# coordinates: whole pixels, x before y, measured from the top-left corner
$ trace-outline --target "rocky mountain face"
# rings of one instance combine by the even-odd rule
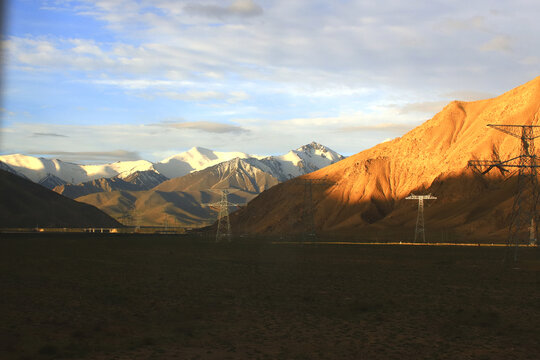
[[[65,184],[54,187],[53,190],[62,195],[74,199],[94,193],[117,191],[140,191],[150,189],[160,184],[167,179],[166,177],[153,171],[138,171],[123,179],[117,176],[112,178],[102,178],[78,184]]]
[[[39,180],[39,184],[51,190],[59,186],[62,186],[67,184],[65,181],[54,175],[50,174],[47,175],[47,176]]]
[[[233,160],[218,164],[206,169],[166,181],[150,190],[144,191],[123,191],[101,192],[77,198],[78,201],[96,206],[127,225],[170,226],[189,226],[198,227],[212,224],[217,216],[218,208],[215,204],[221,199],[221,189],[230,189],[229,201],[242,206],[252,199],[261,191],[265,190],[278,183],[277,179],[238,158]],[[235,211],[239,206],[231,206],[230,211]]]
[[[37,226],[42,227],[117,227],[122,226],[117,221],[96,208],[64,197],[40,185],[4,170],[0,170],[0,212],[0,228],[33,228]]]
[[[476,174],[467,166],[470,159],[509,159],[520,154],[520,140],[487,126],[489,124],[538,124],[538,113],[540,106],[540,76],[532,81],[493,99],[471,102],[453,101],[434,117],[401,137],[381,144],[305,176],[301,179],[324,179],[332,184],[313,186],[313,208],[316,227],[319,231],[337,234],[358,234],[370,230],[380,234],[392,230],[414,229],[416,217],[417,202],[404,199],[410,194],[432,193],[439,199],[426,202],[425,216],[427,228],[433,229],[432,236],[440,236],[450,229],[456,236],[469,237],[500,238],[506,236],[516,183],[515,171],[501,172],[496,169],[485,175]],[[302,232],[304,228],[302,217],[305,208],[303,192],[299,190],[298,180],[290,180],[264,192],[233,216],[233,224],[253,233],[287,233]]]
[[[157,172],[150,170],[145,171],[137,171],[123,178],[124,181],[138,186],[142,190],[148,190],[153,188],[157,186],[168,179],[167,177]]]
[[[277,184],[278,180],[270,174],[252,165],[244,159],[237,158],[232,160],[221,163],[206,169],[164,182],[155,188],[156,191],[197,191],[211,189],[237,189],[256,194],[261,192]]]
[[[144,190],[140,186],[127,182],[122,179],[117,177],[111,178],[102,178],[74,185],[72,184],[67,184],[55,187],[53,190],[62,195],[73,199],[95,193],[102,192],[109,192],[118,190],[135,191]]]

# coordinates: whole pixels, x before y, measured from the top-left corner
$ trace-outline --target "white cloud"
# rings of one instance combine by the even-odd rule
[[[156,110],[162,118],[173,117],[203,108],[205,113],[189,113],[192,120],[204,119],[211,123],[234,124],[250,132],[210,132],[194,125],[184,125],[185,131],[173,131],[169,128],[132,125],[114,125],[115,117],[107,127],[41,125],[28,126],[26,133],[19,131],[2,145],[13,149],[23,147],[28,135],[34,133],[69,134],[69,138],[57,138],[60,148],[80,147],[86,152],[103,145],[110,148],[122,140],[122,148],[155,153],[197,145],[211,148],[244,146],[243,151],[265,153],[273,147],[285,150],[314,139],[344,152],[355,152],[387,137],[441,109],[450,100],[474,100],[502,92],[529,80],[540,57],[536,36],[538,5],[527,0],[517,0],[511,4],[477,0],[466,6],[453,2],[401,2],[390,0],[371,2],[357,0],[328,2],[308,0],[243,1],[235,0],[50,0],[43,5],[62,9],[62,13],[98,19],[100,37],[87,33],[76,38],[68,34],[63,36],[18,34],[7,38],[5,64],[6,73],[46,71],[70,82],[94,85],[99,93],[108,86],[124,90],[123,95],[156,99],[169,108]],[[47,148],[46,136],[31,138]],[[38,98],[29,88],[23,96]],[[339,129],[358,129],[350,134]],[[248,122],[242,116],[260,121]],[[488,11],[495,5],[497,12]],[[364,130],[372,135],[363,137]]]
[[[181,93],[172,91],[158,93],[157,95],[169,98],[169,99],[185,101],[196,101],[194,102],[217,100],[225,101],[231,104],[234,104],[248,99],[250,97],[247,93],[240,91],[233,91],[229,93],[226,93],[214,91],[190,91]]]
[[[493,84],[506,88],[490,75],[511,67],[516,75],[515,63],[507,58],[499,58],[492,53],[521,49],[536,52],[534,37],[515,36],[502,17],[450,5],[446,5],[447,12],[441,13],[421,2],[404,5],[383,1],[374,6],[360,1],[338,2],[320,9],[309,0],[265,2],[264,16],[249,22],[231,21],[225,16],[218,24],[186,14],[186,9],[220,9],[221,13],[252,14],[261,6],[250,0],[228,2],[206,1],[193,2],[160,0],[150,1],[102,0],[67,3],[76,6],[76,12],[101,19],[124,42],[105,44],[83,39],[49,39],[37,44],[33,38],[12,38],[9,64],[34,68],[60,70],[85,70],[91,75],[104,74],[110,79],[132,78],[203,81],[209,83],[217,81],[229,87],[234,86],[230,81],[262,81],[279,89],[313,92],[314,96],[334,93],[331,89],[345,89],[350,93],[377,88],[382,84],[398,88],[437,86],[443,90],[454,89],[457,84],[482,91]],[[486,42],[485,35],[496,28],[498,32],[511,34],[496,36]],[[514,76],[530,76],[528,70]],[[444,31],[452,28],[455,32]]]
[[[32,155],[53,157],[55,158],[59,158],[65,161],[78,161],[83,160],[86,162],[104,162],[115,161],[138,160],[141,158],[138,152],[122,150],[106,151],[83,151],[79,152],[75,151],[51,150],[35,150],[28,150],[27,153]]]
[[[126,154],[117,153],[119,158],[126,159],[131,155],[152,161],[160,160],[154,154],[170,154],[184,151],[194,146],[199,146],[222,151],[240,151],[248,153],[266,155],[281,154],[314,140],[328,146],[341,153],[352,154],[374,145],[387,138],[401,135],[409,129],[410,119],[404,118],[401,123],[391,122],[395,117],[395,110],[389,110],[382,115],[355,113],[333,117],[295,118],[276,121],[249,118],[245,119],[239,118],[229,124],[212,121],[195,121],[173,120],[143,125],[124,124],[86,125],[41,124],[17,122],[2,129],[10,134],[3,139],[3,153],[37,153],[37,149],[41,149],[41,154],[50,153],[52,157],[60,153],[57,149],[62,149],[71,160],[96,162],[96,158],[92,153],[114,153],[120,146]],[[63,134],[67,137],[55,137],[53,147],[49,136],[33,136],[34,133],[51,134]]]
[[[103,79],[101,80],[91,80],[91,82],[96,84],[103,85],[108,85],[122,88],[130,90],[139,90],[151,88],[160,88],[174,86],[181,86],[187,83],[168,80],[150,79]]]
[[[33,132],[32,136],[37,137],[67,137],[66,135],[53,133]]]
[[[234,0],[229,6],[225,6],[212,4],[188,3],[184,8],[186,12],[193,14],[201,15],[210,17],[221,18],[232,16],[237,16],[248,17],[260,15],[263,13],[263,9],[252,0]]]
[[[442,95],[446,98],[451,100],[468,101],[474,101],[487,99],[492,98],[498,95],[488,92],[475,91],[467,90],[463,90],[461,91],[453,91]]]
[[[398,109],[399,114],[419,113],[426,114],[434,114],[440,112],[449,102],[445,100],[440,101],[429,101],[423,102],[409,103],[401,105],[391,105]]]
[[[507,53],[512,50],[512,42],[510,36],[499,35],[494,37],[490,40],[482,45],[480,48],[483,51],[487,52],[491,52],[495,51]]]
[[[224,134],[227,133],[244,133],[249,131],[242,127],[236,125],[205,121],[198,121],[196,122],[181,122],[175,123],[169,122],[165,122],[154,125],[175,129],[179,129],[196,130],[208,133]]]
[[[0,112],[3,116],[8,117],[12,117],[16,115],[15,112],[11,111],[8,110],[4,108],[0,108]]]
[[[417,126],[419,124],[407,124],[385,123],[379,123],[379,124],[351,126],[342,127],[340,130],[342,132],[357,132],[376,131],[390,133],[396,133],[403,134]],[[382,141],[387,141],[388,137],[387,139]]]
[[[534,65],[538,66],[540,63],[540,56],[527,56],[525,57],[519,61],[521,63],[519,64],[528,65]]]

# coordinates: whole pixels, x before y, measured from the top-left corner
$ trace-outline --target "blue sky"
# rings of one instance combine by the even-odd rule
[[[2,93],[0,153],[21,153],[80,162],[104,162],[142,158],[154,161],[196,146],[223,151],[240,151],[256,154],[279,154],[315,140],[347,156],[404,133],[430,118],[452,100],[470,101],[495,96],[540,75],[540,41],[537,36],[540,5],[536,0],[494,1],[370,1],[350,0],[332,1],[306,0],[20,0],[7,2],[7,26],[3,37],[4,79]]]

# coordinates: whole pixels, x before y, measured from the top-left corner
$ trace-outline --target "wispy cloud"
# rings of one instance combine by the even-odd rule
[[[50,133],[34,132],[32,135],[32,136],[37,137],[63,137],[67,138],[68,136],[60,134],[54,133]]]
[[[171,99],[185,101],[215,101],[213,100],[225,101],[232,104],[240,102],[248,99],[249,95],[242,91],[235,91],[227,93],[215,91],[198,91],[178,92],[171,91],[167,92],[163,92],[156,94]]]
[[[215,122],[203,121],[199,121],[197,122],[180,122],[176,123],[168,122],[164,122],[153,125],[164,127],[176,129],[180,129],[195,130],[210,133],[220,134],[231,133],[246,133],[250,131],[240,126],[229,124]]]
[[[490,40],[482,45],[480,49],[485,52],[498,52],[509,53],[512,49],[512,42],[510,37],[505,35],[499,35],[494,37]]]
[[[8,110],[4,108],[0,108],[0,114],[4,115],[2,116],[7,116],[12,117],[16,115],[15,112],[11,111]]]
[[[448,104],[448,101],[433,101],[410,103],[402,105],[392,105],[392,107],[396,107],[398,109],[398,113],[401,114],[419,113],[426,114],[434,114],[442,110],[444,106]]]
[[[372,131],[385,132],[397,133],[402,134],[412,129],[419,124],[409,124],[387,123],[381,123],[379,124],[367,125],[349,126],[343,127],[338,130],[341,132],[368,132]],[[385,142],[388,138],[384,140]]]
[[[53,17],[42,16],[28,32],[14,29],[3,43],[7,90],[3,106],[15,113],[13,119],[5,110],[0,114],[13,132],[2,138],[2,150],[27,151],[30,146],[42,149],[108,150],[120,148],[148,154],[198,146],[258,153],[282,151],[314,139],[337,150],[350,153],[361,150],[408,128],[407,124],[417,123],[442,109],[450,100],[476,100],[489,93],[499,94],[536,76],[540,57],[536,33],[539,3],[528,0],[496,3],[497,13],[492,12],[493,1],[479,0],[472,6],[464,7],[455,2],[402,2],[383,0],[375,3],[358,0],[326,2],[307,0],[48,0],[42,5],[61,9]],[[65,26],[49,27],[58,19],[74,24],[81,19],[80,30],[90,23],[97,28],[79,32],[62,32]],[[189,121],[175,121],[176,126],[151,126],[143,124],[185,116]],[[31,137],[33,133],[66,134],[69,138],[46,136]],[[231,143],[230,134],[242,136],[242,142]],[[84,95],[71,98],[63,103],[62,96],[74,93]],[[448,94],[457,89],[466,89],[470,93]],[[75,113],[78,104],[88,110]],[[39,106],[52,103],[56,106],[45,109]],[[32,9],[36,2],[29,2],[25,8]],[[32,116],[23,117],[23,111],[30,111]],[[47,15],[44,7],[39,14]]]
[[[140,155],[138,152],[122,150],[106,151],[99,152],[93,151],[88,151],[74,152],[68,151],[46,150],[30,150],[26,152],[33,155],[44,156],[49,156],[62,158],[70,160],[81,160],[79,159],[106,161],[131,160],[137,160],[141,159]]]
[[[232,16],[247,17],[257,16],[263,14],[263,9],[252,0],[235,0],[228,6],[210,4],[190,3],[183,8],[187,13],[201,15],[209,17],[220,18],[228,17]]]
[[[461,91],[455,91],[444,94],[444,97],[455,100],[466,101],[472,101],[488,99],[495,97],[497,95],[489,92],[474,91],[468,90],[463,90]]]
[[[184,86],[190,84],[185,82],[180,81],[157,79],[145,79],[142,78],[138,79],[107,79],[91,80],[91,83],[102,85],[114,86],[117,87],[130,90],[141,90],[151,88],[161,88],[175,86]]]

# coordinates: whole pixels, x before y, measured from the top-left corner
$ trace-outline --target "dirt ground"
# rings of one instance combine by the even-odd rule
[[[217,244],[193,238],[176,236],[78,235],[0,235],[0,359],[404,359],[538,359],[540,352],[540,248],[520,249],[518,263],[503,263],[505,248],[484,247],[329,245],[284,245],[246,239],[229,244]]]

